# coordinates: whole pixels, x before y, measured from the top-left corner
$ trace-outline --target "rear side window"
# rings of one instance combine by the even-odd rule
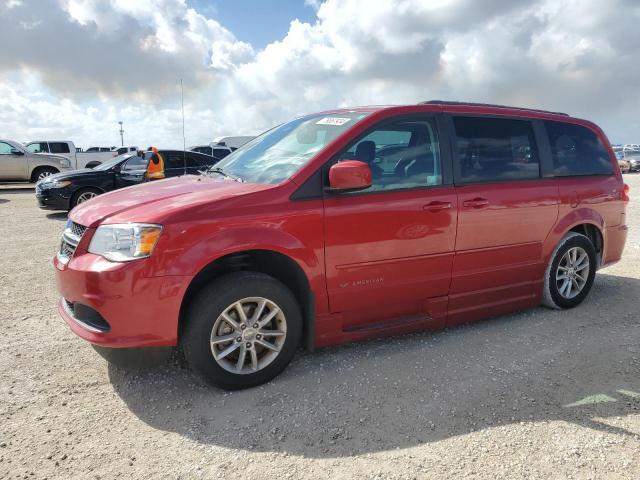
[[[186,152],[186,164],[187,168],[207,168],[211,166],[217,162],[216,159],[208,155],[200,154],[196,152]],[[182,164],[179,166],[182,167]]]
[[[59,154],[63,154],[70,153],[70,151],[69,147],[67,143],[59,142],[50,142],[49,145],[50,149],[50,153]]]
[[[228,149],[224,148],[212,148],[214,149],[210,149],[210,153],[208,154],[219,160],[225,157],[231,153]]]
[[[548,133],[551,148],[554,167],[554,176],[562,176],[608,175],[613,173],[611,162],[607,151],[600,139],[594,132],[584,126],[559,122],[545,121],[545,125]]]
[[[454,117],[453,121],[455,126],[457,158],[460,179],[461,183],[476,183],[525,179],[535,179],[540,177],[540,163],[531,121],[519,120],[476,117]]]

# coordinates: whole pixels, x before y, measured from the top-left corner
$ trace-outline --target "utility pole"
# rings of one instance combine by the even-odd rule
[[[123,127],[123,121],[119,121],[120,128],[119,132],[121,137],[121,146],[124,146],[123,136],[124,132]]]

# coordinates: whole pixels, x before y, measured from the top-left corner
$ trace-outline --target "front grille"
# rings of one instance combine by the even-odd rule
[[[68,220],[62,235],[61,245],[57,257],[63,263],[67,263],[74,253],[86,229],[86,227],[72,221]]]
[[[74,235],[80,239],[84,233],[86,229],[86,227],[72,221],[70,226],[70,230],[72,233]]]

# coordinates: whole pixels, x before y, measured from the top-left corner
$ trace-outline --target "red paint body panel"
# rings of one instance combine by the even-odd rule
[[[157,346],[175,345],[178,341],[179,313],[188,287],[199,271],[228,254],[265,249],[289,257],[304,272],[315,301],[314,326],[316,347],[379,336],[459,324],[540,304],[543,273],[555,246],[565,233],[578,225],[591,224],[602,233],[604,266],[620,259],[626,238],[622,179],[612,151],[613,176],[544,179],[461,186],[448,185],[389,192],[360,192],[293,200],[292,195],[347,144],[378,122],[399,115],[442,112],[499,115],[576,123],[593,130],[609,146],[601,130],[590,122],[543,112],[462,105],[413,105],[400,107],[377,107],[354,109],[370,114],[336,138],[290,178],[279,185],[261,185],[190,176],[153,182],[105,194],[71,211],[70,219],[88,228],[71,260],[66,265],[54,260],[58,290],[65,299],[86,304],[98,311],[111,326],[109,333],[92,333],[81,326],[60,307],[61,314],[76,334],[93,343],[114,347]],[[92,235],[100,224],[132,222],[163,224],[163,232],[151,258],[116,264],[86,251]]]

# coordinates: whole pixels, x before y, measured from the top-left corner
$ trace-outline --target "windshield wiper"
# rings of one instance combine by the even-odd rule
[[[239,182],[243,182],[243,180],[241,177],[232,175],[224,171],[223,170],[222,168],[218,167],[212,167],[205,171],[206,174],[212,173],[216,173],[221,175],[228,179]]]

